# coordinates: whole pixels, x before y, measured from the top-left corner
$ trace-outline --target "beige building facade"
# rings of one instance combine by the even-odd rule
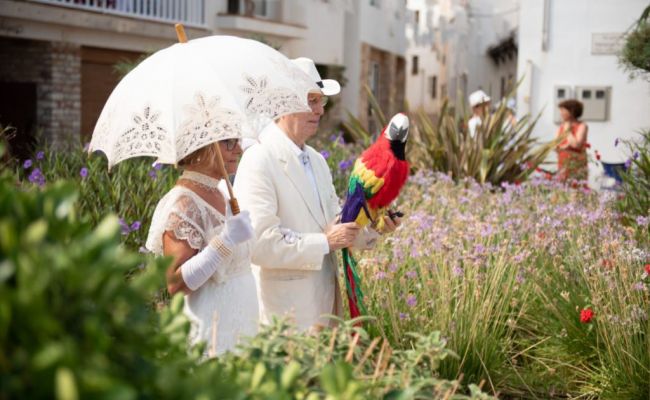
[[[0,54],[4,62],[0,65],[0,87],[5,99],[0,102],[0,126],[12,125],[17,128],[16,148],[28,147],[36,135],[54,146],[63,147],[88,141],[103,105],[120,78],[114,66],[123,61],[133,62],[150,53],[173,44],[176,38],[172,25],[179,22],[184,24],[189,38],[218,34],[228,34],[260,40],[278,49],[291,58],[302,56],[313,58],[323,75],[334,77],[344,83],[342,94],[333,100],[324,125],[334,128],[345,116],[345,109],[359,117],[364,124],[370,124],[365,84],[370,85],[382,105],[390,112],[400,109],[404,99],[405,76],[404,1],[399,0],[23,0],[0,0]]]

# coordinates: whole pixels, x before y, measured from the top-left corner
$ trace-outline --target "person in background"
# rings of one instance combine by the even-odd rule
[[[572,99],[563,101],[559,105],[559,109],[562,122],[556,133],[556,137],[567,136],[558,146],[556,150],[558,154],[558,176],[559,180],[565,182],[570,181],[574,184],[579,181],[586,181],[588,178],[588,163],[586,150],[589,146],[587,142],[588,130],[588,125],[578,119],[582,116],[583,108],[583,104],[579,101]]]
[[[469,95],[469,103],[472,109],[472,116],[468,122],[468,130],[471,137],[474,138],[477,130],[482,123],[482,122],[487,116],[489,109],[491,99],[483,90],[478,90]]]

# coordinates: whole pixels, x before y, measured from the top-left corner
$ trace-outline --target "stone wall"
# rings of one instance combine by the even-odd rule
[[[72,141],[78,138],[81,118],[81,79],[80,74],[81,62],[79,46],[65,43],[0,38],[0,57],[3,61],[0,65],[0,81],[32,83],[36,84],[36,134],[51,145],[58,148],[65,147]],[[11,93],[2,93],[3,96],[11,96]]]

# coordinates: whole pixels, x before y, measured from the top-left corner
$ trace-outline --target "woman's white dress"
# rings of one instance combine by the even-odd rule
[[[192,323],[189,339],[190,345],[206,342],[205,357],[219,355],[234,348],[241,338],[253,336],[258,332],[258,299],[250,262],[251,241],[236,246],[230,259],[220,266],[212,277],[197,290],[185,296],[184,311]],[[171,231],[177,239],[184,240],[194,249],[202,250],[212,238],[222,230],[225,217],[193,191],[181,186],[176,186],[161,199],[156,208],[153,216],[146,247],[155,254],[163,255],[162,238],[165,231]],[[216,327],[216,336],[212,333]]]

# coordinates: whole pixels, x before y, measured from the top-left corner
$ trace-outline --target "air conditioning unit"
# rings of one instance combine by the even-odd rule
[[[611,86],[576,86],[576,98],[583,103],[584,107],[583,114],[581,119],[587,121],[608,121],[609,104],[611,95]]]

